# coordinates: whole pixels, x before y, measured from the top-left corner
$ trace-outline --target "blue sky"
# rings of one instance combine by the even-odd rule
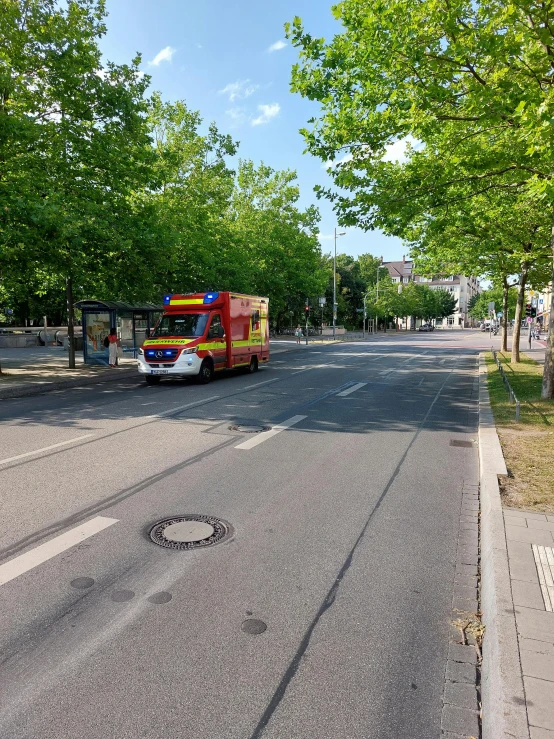
[[[152,89],[160,91],[166,100],[183,99],[190,108],[200,111],[205,123],[215,121],[219,129],[240,142],[239,156],[266,163],[276,169],[294,169],[298,173],[302,204],[316,203],[321,211],[322,248],[324,252],[333,249],[332,233],[337,221],[327,201],[315,201],[314,184],[327,184],[329,180],[321,161],[303,153],[304,143],[299,130],[319,107],[289,92],[290,72],[298,53],[285,41],[283,25],[298,14],[312,34],[329,39],[342,28],[333,18],[328,0],[234,0],[107,0],[108,32],[101,43],[105,58],[118,63],[128,62],[138,51],[142,54],[142,69],[152,76]],[[337,244],[338,250],[355,256],[367,252],[389,259],[401,259],[404,251],[400,240],[378,233],[349,228]]]

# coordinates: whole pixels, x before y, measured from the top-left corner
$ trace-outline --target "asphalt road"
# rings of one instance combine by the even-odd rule
[[[477,438],[477,355],[486,338],[474,332],[439,332],[304,349],[280,354],[258,374],[219,377],[207,387],[174,380],[151,389],[132,379],[0,403],[0,471],[2,539],[0,558],[1,736],[5,739],[155,738],[200,737],[204,739],[428,739],[439,736],[462,485],[477,482],[477,450],[451,445],[451,441]],[[192,551],[169,551],[149,541],[148,530],[156,521],[183,513],[217,516],[232,524],[233,536],[213,547]],[[257,437],[229,429],[240,422],[260,423],[280,432]],[[261,619],[268,628],[258,635],[243,630],[246,619]],[[69,542],[65,551],[52,557],[52,547],[61,540]],[[251,438],[259,442],[249,448],[239,447]]]

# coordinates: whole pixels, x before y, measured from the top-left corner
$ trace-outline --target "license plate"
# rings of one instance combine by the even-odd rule
[[[167,370],[151,370],[151,374],[156,375],[162,375],[169,374],[169,370],[165,369]]]

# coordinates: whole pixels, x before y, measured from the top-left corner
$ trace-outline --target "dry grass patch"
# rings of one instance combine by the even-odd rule
[[[490,352],[485,355],[488,372],[488,382],[491,404],[509,476],[499,476],[501,494],[504,505],[546,512],[554,512],[554,400],[541,400],[542,366],[523,354],[521,363],[513,365],[509,362],[509,355],[501,353],[496,354],[502,362],[513,389],[521,403],[520,422],[515,422],[515,406],[509,402],[509,395]]]

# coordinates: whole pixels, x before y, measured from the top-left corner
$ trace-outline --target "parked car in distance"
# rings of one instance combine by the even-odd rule
[[[431,324],[425,323],[420,326],[418,330],[421,332],[429,332],[433,331],[435,327]]]

